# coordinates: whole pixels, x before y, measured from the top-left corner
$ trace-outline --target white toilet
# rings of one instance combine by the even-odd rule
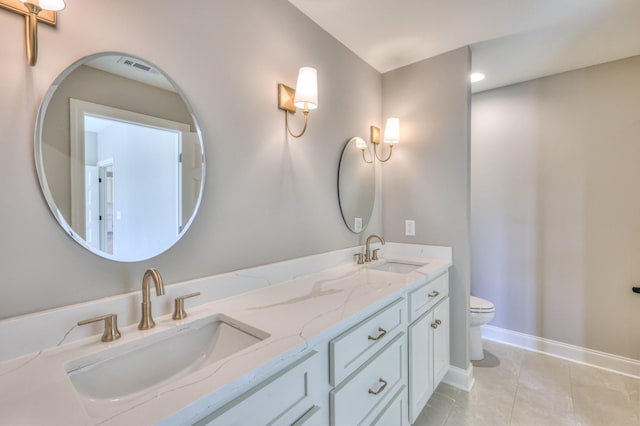
[[[491,302],[481,298],[473,296],[470,296],[470,359],[473,361],[478,361],[484,358],[480,326],[488,323],[493,320],[495,313],[495,307]]]

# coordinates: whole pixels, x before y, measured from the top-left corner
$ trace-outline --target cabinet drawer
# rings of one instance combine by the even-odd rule
[[[320,394],[321,384],[320,374],[321,368],[320,361],[321,357],[314,351],[262,383],[196,423],[197,426],[206,425],[270,425],[274,424],[290,425],[295,422],[302,424],[318,410],[318,405],[322,398]]]
[[[385,408],[381,411],[371,423],[372,426],[400,426],[406,424],[406,386],[402,386],[396,393],[391,402],[387,404]]]
[[[398,390],[404,386],[403,372],[405,368],[404,364],[406,356],[406,333],[401,333],[370,361],[359,369],[339,386],[330,392],[331,420],[331,425],[358,425],[364,422],[365,418],[375,416],[383,410],[396,394]]]
[[[421,287],[415,290],[409,294],[409,309],[410,315],[409,323],[411,323],[434,306],[448,294],[449,286],[449,275],[448,272],[428,282]]]
[[[316,424],[318,425],[321,424],[321,420],[317,414],[319,413],[320,407],[316,405],[306,413],[299,419],[290,426],[301,426],[306,425],[308,426]]]
[[[336,386],[365,362],[376,352],[403,330],[403,320],[404,299],[400,299],[360,323],[329,342],[330,362],[330,384]]]

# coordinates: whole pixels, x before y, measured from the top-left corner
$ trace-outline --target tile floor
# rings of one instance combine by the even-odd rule
[[[479,426],[520,425],[543,426],[577,425],[640,426],[640,380],[548,356],[485,340],[485,360],[474,364],[475,384],[470,394],[445,384],[440,385],[416,421],[415,426],[449,426],[468,425]]]

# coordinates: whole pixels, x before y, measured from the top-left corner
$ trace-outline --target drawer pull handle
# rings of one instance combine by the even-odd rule
[[[379,383],[382,383],[382,386],[376,391],[369,389],[368,392],[369,393],[373,395],[377,395],[381,393],[386,387],[388,383],[384,379],[380,378],[379,379]]]
[[[438,324],[436,323],[432,323],[431,326],[433,329],[437,329],[438,328]]]
[[[433,297],[437,297],[440,293],[437,291],[436,290],[432,291],[429,295],[428,293],[428,297],[433,298]]]
[[[435,322],[437,325],[441,325],[442,323],[442,321],[438,319],[437,318]]]
[[[379,333],[377,337],[368,336],[368,340],[371,340],[376,341],[380,339],[386,335],[387,333],[387,331],[382,328],[378,328]]]

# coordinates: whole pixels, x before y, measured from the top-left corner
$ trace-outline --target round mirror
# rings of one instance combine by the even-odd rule
[[[371,217],[375,196],[375,180],[373,158],[366,142],[361,137],[354,137],[347,142],[342,153],[339,169],[338,184],[339,202],[343,218],[348,228],[355,233],[361,233],[367,226]]]
[[[201,201],[205,172],[203,144],[195,117],[185,98],[172,81],[155,65],[132,55],[109,52],[88,56],[71,65],[56,79],[44,97],[37,118],[35,138],[35,159],[39,180],[50,209],[64,230],[81,245],[95,254],[114,261],[131,262],[145,260],[166,251],[182,237],[193,221]]]

